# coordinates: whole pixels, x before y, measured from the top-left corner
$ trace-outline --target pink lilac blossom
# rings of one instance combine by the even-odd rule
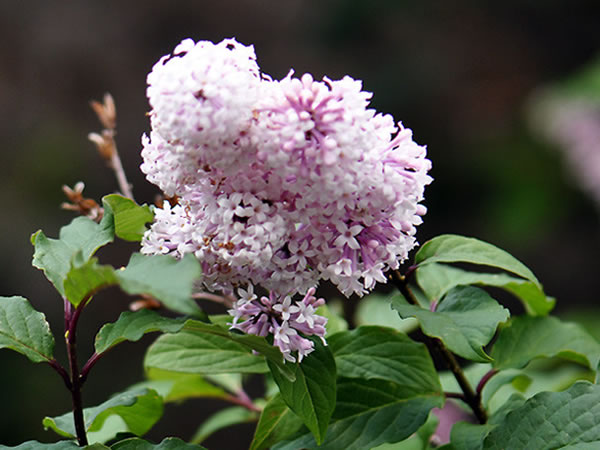
[[[324,336],[327,319],[315,313],[316,309],[325,303],[324,298],[317,299],[314,295],[316,289],[310,288],[302,300],[293,302],[290,296],[282,297],[272,291],[268,297],[263,296],[259,300],[253,292],[253,286],[249,285],[248,290],[238,289],[240,298],[229,312],[233,317],[232,328],[238,329],[247,333],[262,336],[272,335],[274,340],[273,344],[278,347],[287,361],[293,362],[300,361],[314,350],[314,342],[302,336],[318,336],[326,346]]]
[[[414,234],[426,210],[421,203],[425,186],[431,182],[425,147],[415,144],[411,132],[393,119],[368,107],[372,94],[362,90],[362,83],[347,76],[339,80],[316,81],[309,73],[295,78],[293,71],[279,81],[260,73],[253,48],[229,38],[217,44],[185,40],[155,65],[147,80],[152,132],[142,138],[143,173],[169,196],[177,196],[179,204],[155,209],[156,220],[142,241],[143,254],[166,253],[178,258],[192,252],[202,264],[206,288],[230,293],[240,286],[255,285],[271,291],[272,297],[242,302],[233,307],[234,325],[254,334],[272,334],[282,351],[293,348],[301,358],[309,348],[298,332],[314,334],[315,316],[313,303],[292,303],[291,296],[308,292],[322,280],[330,280],[346,295],[367,293],[379,282],[386,282],[385,271],[397,268],[417,242]],[[238,325],[240,317],[248,320]]]

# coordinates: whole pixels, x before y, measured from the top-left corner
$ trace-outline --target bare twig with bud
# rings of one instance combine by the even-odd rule
[[[90,133],[87,138],[95,144],[99,153],[115,173],[121,193],[128,198],[133,199],[131,186],[126,177],[117,149],[115,140],[116,130],[116,109],[113,97],[108,93],[104,95],[103,102],[91,101],[90,104],[104,128],[101,133]]]
[[[103,216],[104,210],[96,201],[90,198],[85,198],[83,195],[84,183],[80,181],[72,188],[66,185],[63,185],[62,189],[69,202],[61,203],[61,208],[67,210],[74,211],[95,221],[100,222]]]

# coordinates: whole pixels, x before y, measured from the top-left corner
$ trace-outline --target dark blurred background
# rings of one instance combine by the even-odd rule
[[[596,0],[530,0],[426,2],[394,0],[350,0],[88,1],[2,0],[0,6],[0,188],[4,210],[0,228],[0,295],[23,295],[46,314],[57,337],[57,357],[63,360],[62,302],[41,273],[31,266],[30,234],[41,228],[49,236],[57,236],[59,228],[70,221],[74,214],[59,209],[62,185],[85,181],[87,195],[97,199],[116,190],[116,181],[85,136],[101,128],[87,102],[109,92],[115,97],[118,113],[118,146],[137,201],[150,203],[157,192],[140,174],[140,136],[149,129],[144,79],[154,63],[184,38],[219,41],[230,36],[255,47],[261,69],[275,78],[283,77],[289,70],[337,79],[346,74],[364,81],[364,89],[374,93],[372,105],[413,129],[416,142],[427,145],[435,180],[426,192],[427,215],[418,235],[421,243],[442,232],[471,235],[503,247],[528,264],[543,282],[548,293],[558,298],[558,312],[596,307],[598,286],[596,250],[600,249],[599,207],[585,194],[553,144],[532,133],[527,113],[532,95],[544,86],[567,78],[594,59],[600,48],[600,3]],[[47,366],[32,364],[19,354],[3,350],[0,354],[0,443],[12,446],[29,439],[53,442],[55,435],[42,429],[41,418],[61,414],[70,408],[70,400],[60,378]],[[84,390],[84,405],[94,405],[142,378],[143,349],[153,340],[152,336],[139,343],[122,344],[96,366]],[[167,407],[165,417],[148,436],[155,441],[173,433],[189,439],[202,418],[223,405],[202,400]],[[114,290],[95,297],[81,324],[81,358],[88,357],[98,325],[115,319],[129,301]],[[209,448],[247,449],[253,427],[241,427],[216,435],[205,443]],[[123,265],[132,246],[99,254],[104,262]]]

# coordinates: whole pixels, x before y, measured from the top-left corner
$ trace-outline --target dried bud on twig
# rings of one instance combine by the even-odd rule
[[[101,133],[90,133],[87,138],[95,144],[98,151],[102,157],[113,170],[117,179],[122,194],[128,198],[133,199],[131,186],[127,180],[117,149],[117,146],[114,138],[116,133],[116,108],[114,100],[110,94],[106,93],[104,96],[103,103],[96,101],[90,101],[90,105],[98,117],[104,128]]]
[[[143,295],[142,297],[134,301],[129,304],[129,310],[134,312],[143,309],[158,309],[162,306],[161,302],[147,295]]]
[[[61,204],[61,208],[66,210],[75,211],[84,216],[86,216],[99,223],[103,216],[103,208],[93,199],[83,197],[82,193],[85,186],[83,182],[79,182],[72,188],[64,184],[62,188],[69,202],[65,202]]]
[[[90,105],[98,117],[103,126],[107,129],[112,130],[116,129],[116,109],[113,97],[109,93],[105,93],[103,100],[103,103],[94,100],[90,101]]]
[[[88,133],[88,139],[95,144],[98,151],[103,158],[110,164],[112,159],[115,152],[115,144],[114,140],[112,136],[108,130],[104,130],[102,134],[94,133]]]
[[[171,205],[172,208],[178,204],[179,198],[177,195],[173,196],[168,196],[161,194],[159,194],[154,197],[154,205],[157,207],[162,208],[165,200],[166,201]]]

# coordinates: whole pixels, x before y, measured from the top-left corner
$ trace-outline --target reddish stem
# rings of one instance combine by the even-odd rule
[[[481,379],[478,384],[476,388],[477,395],[480,397],[483,389],[486,384],[493,376],[499,372],[498,369],[492,369],[486,373]]]
[[[80,373],[80,383],[83,384],[87,378],[88,374],[91,369],[96,363],[106,352],[105,352],[98,354],[99,353],[94,353],[88,360],[84,365]]]
[[[244,407],[249,410],[255,412],[261,412],[261,409],[256,406],[252,401],[250,397],[247,395],[245,391],[241,390],[237,392],[237,395],[229,395],[224,399],[232,403],[237,404]]]
[[[65,385],[69,391],[71,390],[72,386],[69,376],[69,375],[65,369],[64,369],[60,363],[54,359],[48,361],[47,362],[62,378],[65,384]]]
[[[65,337],[68,355],[70,372],[70,378],[74,424],[79,446],[85,446],[88,444],[83,413],[82,397],[81,392],[82,382],[77,361],[76,327],[82,311],[90,297],[88,296],[80,303],[73,312],[70,302],[65,302],[65,323],[67,326]]]

